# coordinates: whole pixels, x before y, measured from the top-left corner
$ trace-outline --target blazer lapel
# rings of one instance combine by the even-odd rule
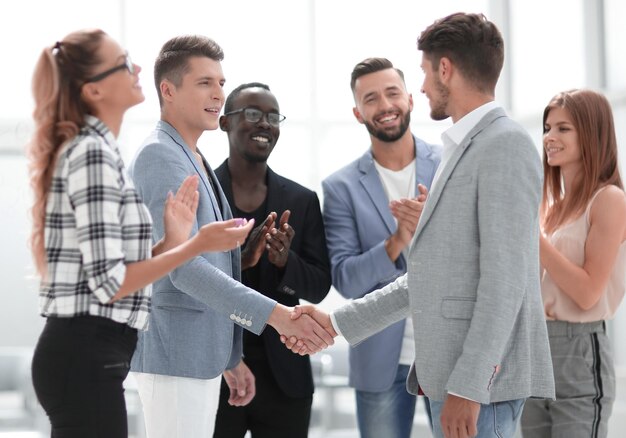
[[[389,209],[389,199],[385,193],[379,176],[374,164],[373,157],[370,150],[362,156],[359,162],[359,169],[363,174],[360,179],[361,184],[371,200],[390,233],[394,232],[396,228],[396,224]]]
[[[502,108],[496,108],[485,115],[479,122],[465,137],[455,150],[448,161],[440,174],[433,191],[429,193],[428,199],[423,210],[411,244],[412,249],[419,235],[429,220],[432,214],[435,209],[448,180],[465,152],[472,144],[473,138],[498,118],[507,116]]]

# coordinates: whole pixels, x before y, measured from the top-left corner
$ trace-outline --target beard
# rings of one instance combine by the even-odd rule
[[[373,124],[369,122],[365,122],[365,125],[369,133],[374,137],[384,142],[394,142],[401,138],[405,134],[409,127],[410,123],[410,112],[407,112],[400,124],[395,130],[391,131],[387,131],[383,129],[376,129]]]
[[[447,119],[450,115],[446,113],[446,108],[448,104],[449,96],[449,88],[447,87],[437,78],[437,82],[435,83],[435,87],[438,97],[437,101],[431,100],[431,110],[430,115],[433,120],[438,121]]]

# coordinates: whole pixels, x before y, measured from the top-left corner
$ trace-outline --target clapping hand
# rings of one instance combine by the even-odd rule
[[[175,195],[169,192],[165,203],[163,217],[164,229],[163,250],[174,248],[184,242],[189,238],[196,216],[199,199],[198,187],[199,179],[197,175],[187,176],[181,184]]]
[[[428,193],[428,189],[420,183],[417,188],[420,193],[416,198],[404,198],[390,202],[391,213],[397,221],[397,229],[396,233],[401,243],[405,246],[410,243],[416,230]]]
[[[268,216],[265,221],[251,231],[248,241],[241,254],[241,269],[244,270],[254,266],[257,264],[265,248],[265,237],[270,231],[274,229],[274,225],[277,215],[275,212],[271,212]]]
[[[268,257],[270,262],[279,268],[283,268],[286,264],[288,259],[290,246],[294,236],[295,236],[295,232],[288,222],[290,215],[290,210],[285,210],[281,216],[278,228],[272,228],[266,235],[266,248],[268,251]]]

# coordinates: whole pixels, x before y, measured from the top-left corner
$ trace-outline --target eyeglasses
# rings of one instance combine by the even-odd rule
[[[254,108],[247,107],[240,109],[234,110],[224,114],[226,116],[227,116],[243,112],[245,118],[247,122],[254,123],[258,123],[262,118],[266,114],[268,123],[273,126],[277,127],[287,118],[283,115],[278,113],[272,112],[264,112],[258,109]]]
[[[96,82],[101,80],[120,70],[124,70],[124,69],[128,70],[130,74],[135,74],[135,67],[131,59],[127,53],[124,59],[124,63],[116,66],[110,69],[96,75],[85,80],[85,84],[86,83]]]

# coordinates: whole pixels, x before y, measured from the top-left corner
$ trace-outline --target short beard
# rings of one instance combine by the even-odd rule
[[[407,131],[409,127],[410,123],[410,112],[407,112],[405,116],[402,120],[400,125],[396,131],[387,133],[384,129],[377,130],[370,122],[364,122],[369,134],[381,141],[389,143],[394,142],[400,139]]]
[[[437,78],[435,85],[438,96],[438,100],[434,102],[434,106],[431,109],[430,115],[433,120],[438,121],[445,120],[450,116],[446,112],[446,107],[448,103],[450,93],[448,88]]]

